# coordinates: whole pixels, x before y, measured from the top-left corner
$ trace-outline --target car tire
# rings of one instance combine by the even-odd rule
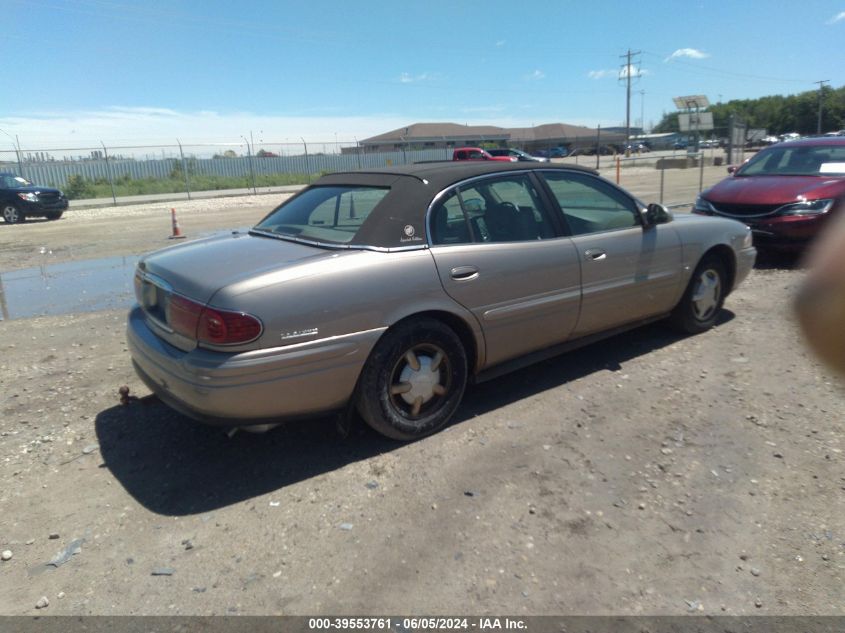
[[[52,211],[54,212],[50,212],[46,213],[46,218],[49,220],[57,220],[61,218],[64,212],[60,211]]]
[[[677,329],[690,334],[697,334],[712,328],[720,314],[726,295],[726,279],[725,266],[721,259],[713,254],[704,257],[696,268],[680,301],[673,311],[670,318],[672,323]]]
[[[8,203],[4,203],[2,206],[2,215],[5,222],[11,224],[21,223],[25,219],[23,214],[14,204]]]
[[[429,318],[419,318],[400,323],[384,335],[371,353],[360,378],[356,398],[357,407],[362,417],[374,430],[392,439],[407,441],[427,436],[441,429],[448,423],[460,404],[467,382],[467,359],[463,344],[453,330],[440,321]]]

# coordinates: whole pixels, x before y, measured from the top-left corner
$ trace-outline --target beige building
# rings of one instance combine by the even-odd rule
[[[447,149],[464,146],[513,147],[525,150],[530,153],[562,146],[570,150],[577,148],[593,147],[597,144],[606,145],[624,145],[625,133],[617,128],[605,130],[559,123],[554,123],[525,128],[505,128],[494,126],[475,126],[450,123],[416,123],[359,141],[360,149],[366,152],[378,152],[404,150]],[[356,148],[348,148],[352,153]]]

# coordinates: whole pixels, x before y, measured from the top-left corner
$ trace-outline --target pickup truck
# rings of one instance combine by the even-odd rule
[[[473,160],[471,161],[486,160],[508,162],[516,162],[517,158],[510,156],[493,156],[483,149],[476,147],[463,147],[457,148],[453,151],[452,161]]]

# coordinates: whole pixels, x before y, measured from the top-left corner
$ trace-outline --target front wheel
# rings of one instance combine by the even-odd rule
[[[712,255],[704,258],[697,267],[681,300],[672,313],[671,320],[674,326],[683,331],[690,334],[695,334],[703,332],[711,328],[715,323],[722,308],[726,294],[726,277],[724,263],[717,257]]]
[[[46,218],[49,220],[57,220],[61,218],[64,212],[60,211],[52,211],[46,213]]]
[[[14,205],[10,203],[4,203],[2,209],[3,218],[6,223],[13,224],[23,222],[24,216],[22,212]]]
[[[452,329],[435,319],[421,318],[400,324],[390,331],[378,342],[362,372],[356,397],[358,410],[369,425],[384,436],[399,440],[411,440],[423,437],[439,430],[447,424],[459,405],[467,382],[467,360],[463,345]]]

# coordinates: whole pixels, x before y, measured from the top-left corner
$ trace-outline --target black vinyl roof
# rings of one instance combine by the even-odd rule
[[[408,176],[421,181],[425,180],[439,191],[452,184],[472,177],[507,171],[558,170],[575,170],[596,174],[595,170],[575,165],[564,165],[549,163],[526,164],[526,162],[480,161],[435,161],[372,169],[366,169],[332,173],[322,177],[316,184],[354,184],[362,176],[384,175],[388,181],[391,177]]]
[[[425,213],[428,207],[437,194],[455,184],[475,177],[513,172],[550,171],[573,171],[596,174],[595,170],[579,166],[542,163],[487,161],[442,161],[326,174],[309,187],[332,186],[362,186],[390,188],[390,192],[375,208],[359,230],[354,240],[355,244],[385,248],[399,248],[427,245]],[[409,232],[413,234],[413,238],[408,237]]]

